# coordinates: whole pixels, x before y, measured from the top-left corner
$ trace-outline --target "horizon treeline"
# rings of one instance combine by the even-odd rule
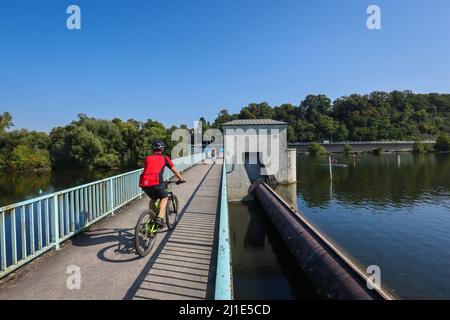
[[[162,123],[150,119],[144,122],[131,119],[126,121],[116,118],[112,120],[96,119],[83,114],[78,114],[78,119],[65,126],[59,126],[52,129],[50,133],[33,131],[29,131],[25,129],[9,131],[5,130],[14,126],[11,113],[5,112],[0,117],[0,169],[10,169],[22,171],[35,170],[50,170],[51,168],[102,169],[135,168],[142,165],[144,159],[150,152],[150,147],[152,142],[159,139],[164,141],[168,152],[172,149],[173,143],[170,138],[172,133],[177,127],[166,128]],[[188,128],[183,125],[179,128]]]
[[[365,95],[355,94],[339,98],[332,102],[326,95],[308,95],[299,105],[285,104],[273,107],[266,103],[251,104],[241,109],[240,113],[230,115],[226,109],[222,110],[214,122],[216,126],[228,121],[238,119],[249,119],[268,118],[288,123],[288,142],[320,142],[324,140],[335,141],[372,141],[379,140],[432,139],[442,132],[450,133],[450,94],[415,94],[410,91],[394,91],[389,93],[385,92],[375,92]]]
[[[210,122],[200,117],[204,131],[211,127],[220,128],[221,124],[236,119],[273,119],[288,123],[288,142],[319,142],[324,140],[337,141],[411,140],[434,139],[440,134],[448,135],[450,131],[450,94],[415,94],[410,91],[394,91],[389,93],[385,92],[375,92],[365,95],[354,94],[331,101],[326,95],[308,95],[299,105],[285,104],[273,107],[266,103],[252,103],[241,109],[239,113],[231,114],[225,108],[221,110],[215,120]],[[154,140],[161,139],[166,143],[168,153],[174,144],[171,140],[171,134],[178,127],[174,126],[167,128],[161,123],[154,120],[140,121],[132,119],[126,121],[116,118],[109,120],[91,118],[84,114],[79,114],[77,119],[67,125],[53,128],[50,133],[31,131],[25,129],[9,131],[13,126],[13,116],[5,111],[0,117],[0,169],[26,170],[49,170],[53,168],[80,168],[97,169],[134,168],[142,166],[145,155],[149,153],[150,145]],[[187,125],[181,125],[180,128],[188,129]]]

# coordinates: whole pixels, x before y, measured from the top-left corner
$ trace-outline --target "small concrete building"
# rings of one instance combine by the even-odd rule
[[[269,177],[274,180],[279,184],[291,184],[296,182],[296,149],[288,149],[287,142],[287,124],[283,122],[267,119],[251,119],[249,120],[236,120],[223,124],[225,160],[227,167],[228,197],[228,201],[243,201],[254,200],[249,191],[250,187],[255,180]]]

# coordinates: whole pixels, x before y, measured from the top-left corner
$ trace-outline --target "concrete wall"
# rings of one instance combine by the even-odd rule
[[[286,185],[295,184],[297,181],[297,150],[294,148],[290,148],[287,150],[288,168],[287,176],[287,180],[284,184],[288,184]]]

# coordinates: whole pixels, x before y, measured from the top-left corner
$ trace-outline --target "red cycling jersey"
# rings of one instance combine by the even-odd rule
[[[160,152],[156,152],[151,155],[147,156],[145,160],[145,166],[144,171],[140,178],[139,186],[142,188],[154,186],[161,184],[163,181],[163,176],[165,167],[172,169],[174,166],[172,162],[169,157],[165,156]]]

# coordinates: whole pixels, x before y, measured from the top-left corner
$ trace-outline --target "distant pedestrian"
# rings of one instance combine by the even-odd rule
[[[216,161],[216,147],[213,147],[211,151],[211,156],[214,162]]]

